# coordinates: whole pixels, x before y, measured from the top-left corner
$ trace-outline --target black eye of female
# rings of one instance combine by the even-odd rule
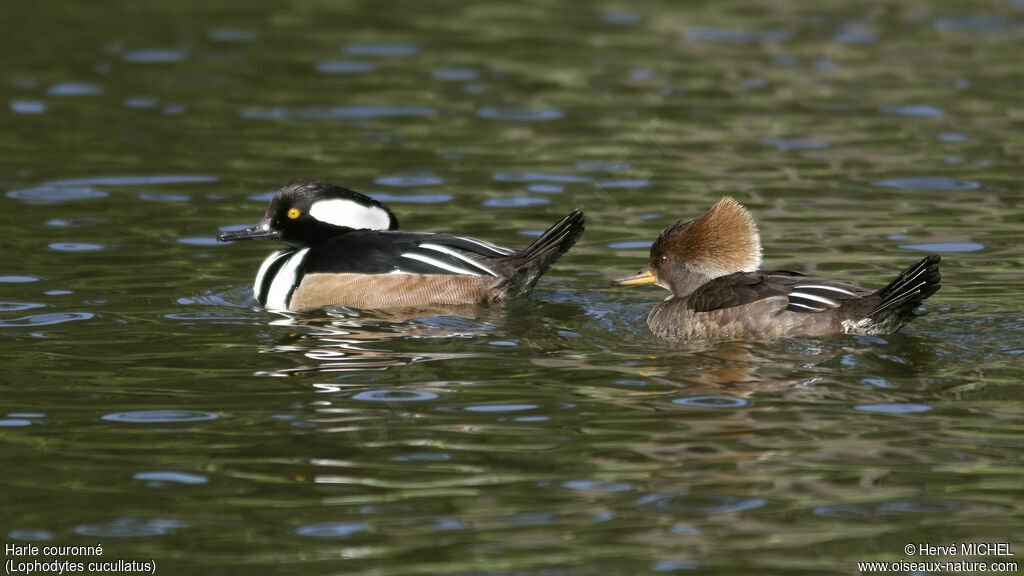
[[[661,255],[659,258],[659,262],[660,264],[664,264],[667,260],[667,256],[665,255]]]

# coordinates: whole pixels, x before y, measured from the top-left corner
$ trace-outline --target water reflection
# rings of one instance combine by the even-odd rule
[[[143,424],[164,423],[179,423],[212,420],[219,418],[218,414],[207,412],[188,410],[166,410],[148,410],[120,412],[105,414],[101,418],[108,421]]]
[[[453,310],[454,316],[439,315],[438,311],[428,311],[417,313],[359,313],[338,309],[326,311],[327,316],[310,317],[289,313],[275,313],[283,317],[271,322],[272,327],[289,327],[291,333],[279,339],[277,344],[266,351],[289,355],[300,354],[308,363],[281,369],[259,371],[256,375],[291,376],[313,372],[349,372],[371,370],[383,370],[431,361],[480,357],[478,353],[431,351],[428,345],[430,340],[476,336],[494,328],[490,321],[499,318],[501,313],[485,306]],[[414,350],[384,348],[391,342],[406,344],[423,340],[423,345]],[[320,390],[337,391],[335,386],[320,384]],[[381,398],[388,395],[383,390]]]

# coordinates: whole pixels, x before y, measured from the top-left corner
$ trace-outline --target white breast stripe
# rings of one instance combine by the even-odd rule
[[[507,255],[511,255],[515,253],[514,250],[496,245],[489,242],[466,236],[457,236],[459,239],[476,244],[490,250]]]
[[[321,200],[313,203],[309,211],[310,215],[320,221],[338,226],[349,227],[355,229],[364,229],[387,230],[390,225],[390,219],[388,213],[383,209],[377,206],[368,206],[349,199],[336,199]]]
[[[255,297],[259,300],[261,295],[265,280],[265,276],[272,265],[281,258],[291,253],[291,250],[281,250],[273,253],[264,260],[260,267],[254,282],[253,289]]]
[[[265,307],[272,310],[287,310],[289,301],[296,284],[297,274],[310,248],[304,248],[291,255],[273,278],[268,294]]]
[[[836,301],[820,296],[798,292],[791,292],[789,296],[791,303],[793,298],[799,298],[822,303],[830,307],[838,307],[839,305]]]
[[[433,250],[446,254],[481,270],[485,273],[492,276],[498,276],[492,270],[481,263],[465,255],[444,246],[431,243],[423,243],[418,245],[421,248]]]
[[[479,273],[466,269],[444,263],[426,255],[413,252],[408,252],[401,255],[403,257],[417,260],[429,264],[438,268],[458,274],[470,275],[475,276],[480,276]]]
[[[832,291],[856,297],[858,295],[851,291],[841,288],[832,286],[822,285],[800,285],[795,287],[798,289],[816,289]]]

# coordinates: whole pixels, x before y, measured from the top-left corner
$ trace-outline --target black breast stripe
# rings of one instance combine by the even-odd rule
[[[260,305],[265,307],[271,286],[275,278],[289,258],[294,254],[294,250],[288,250],[276,255],[276,259],[270,263],[265,272],[260,279],[261,281],[257,291],[256,298]]]

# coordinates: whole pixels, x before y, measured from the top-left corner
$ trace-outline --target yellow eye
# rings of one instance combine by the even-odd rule
[[[297,208],[292,208],[287,212],[287,216],[291,219],[296,219],[300,217],[301,215],[301,211]]]

